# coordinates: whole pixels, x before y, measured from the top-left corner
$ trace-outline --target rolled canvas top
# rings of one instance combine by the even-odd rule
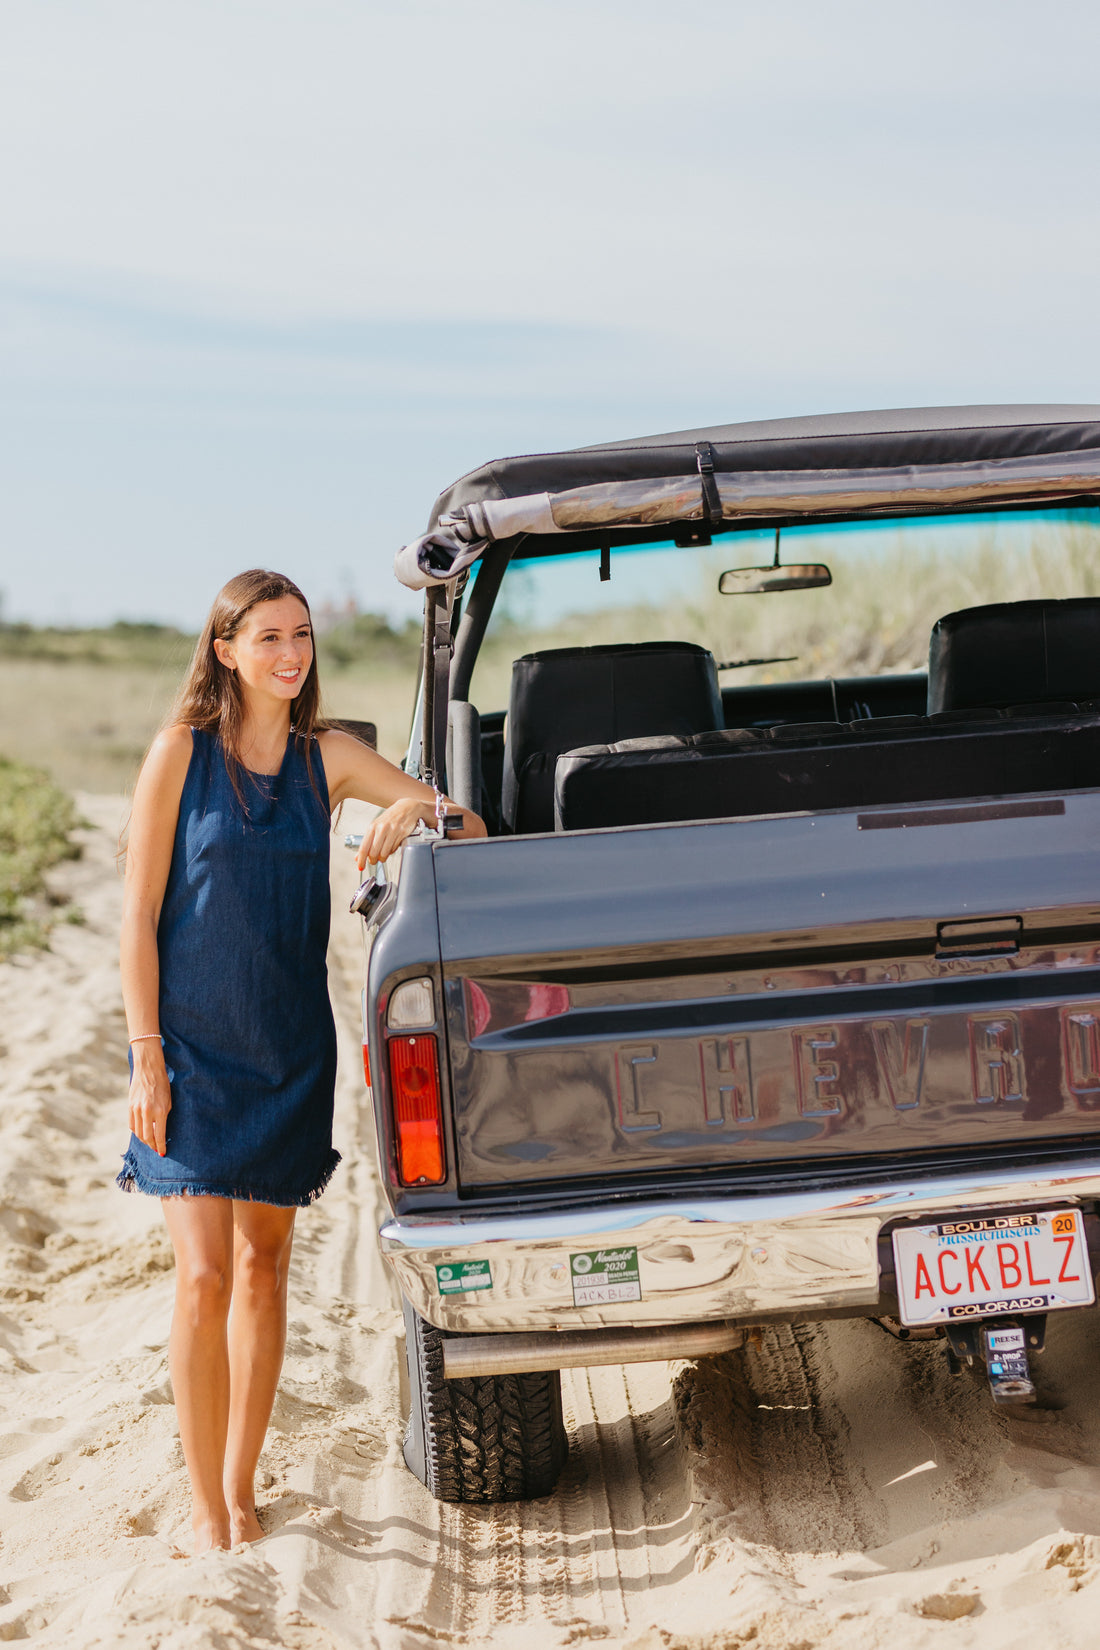
[[[520,556],[546,555],[572,548],[670,538],[676,523],[713,523],[716,505],[727,527],[805,520],[1004,507],[1100,495],[1100,406],[916,408],[779,420],[677,432],[565,452],[506,458],[473,471],[439,496],[426,535],[400,551],[394,567],[400,580],[415,587],[450,581],[495,540],[522,537]],[[701,454],[715,481],[708,504],[700,469]]]

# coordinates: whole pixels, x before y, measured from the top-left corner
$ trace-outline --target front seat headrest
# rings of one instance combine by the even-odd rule
[[[514,661],[508,714],[502,798],[502,818],[513,832],[553,830],[554,764],[559,753],[581,746],[656,735],[687,735],[722,728],[723,714],[715,660],[709,650],[691,643],[656,642],[553,649],[528,654]]]
[[[928,713],[1098,698],[1100,694],[1100,597],[1010,602],[960,610],[938,619],[931,633],[928,676]]]

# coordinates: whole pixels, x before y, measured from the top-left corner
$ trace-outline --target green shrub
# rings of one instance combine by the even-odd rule
[[[66,902],[49,896],[45,883],[45,872],[62,861],[78,858],[83,850],[71,838],[79,822],[72,798],[51,782],[44,772],[0,757],[0,960],[18,950],[46,944],[50,923],[48,905]]]

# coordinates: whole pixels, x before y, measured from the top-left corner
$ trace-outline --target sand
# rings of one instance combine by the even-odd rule
[[[1100,1544],[1100,1323],[1092,1312],[1055,1318],[1041,1369],[1046,1407],[1028,1422],[995,1412],[980,1382],[950,1376],[938,1345],[900,1344],[863,1322],[765,1332],[743,1352],[699,1363],[573,1373],[564,1382],[572,1455],[556,1495],[530,1506],[460,1510],[436,1504],[401,1465],[400,1316],[374,1243],[380,1203],[359,1058],[360,939],[343,911],[355,871],[343,847],[334,846],[335,932],[330,966],[342,1047],[336,1137],[346,1161],[323,1200],[300,1217],[293,1270],[287,1367],[261,1469],[264,1542],[232,1553],[189,1558],[188,1505],[165,1358],[172,1294],[171,1258],[154,1201],[116,1192],[112,1181],[125,1141],[125,1052],[115,953],[120,891],[112,860],[120,803],[86,795],[87,855],[64,873],[88,919],[85,927],[59,927],[50,953],[0,969],[0,1639],[70,1647],[296,1647],[581,1646],[588,1640],[640,1650],[756,1650],[1092,1647],[1098,1636]]]

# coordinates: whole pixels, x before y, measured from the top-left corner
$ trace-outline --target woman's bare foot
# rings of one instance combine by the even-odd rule
[[[233,1546],[254,1542],[263,1538],[265,1533],[258,1519],[254,1505],[246,1506],[230,1506],[230,1532]]]
[[[226,1517],[220,1518],[196,1518],[193,1523],[194,1535],[194,1546],[193,1550],[196,1555],[215,1550],[228,1550],[231,1544],[231,1524]]]

